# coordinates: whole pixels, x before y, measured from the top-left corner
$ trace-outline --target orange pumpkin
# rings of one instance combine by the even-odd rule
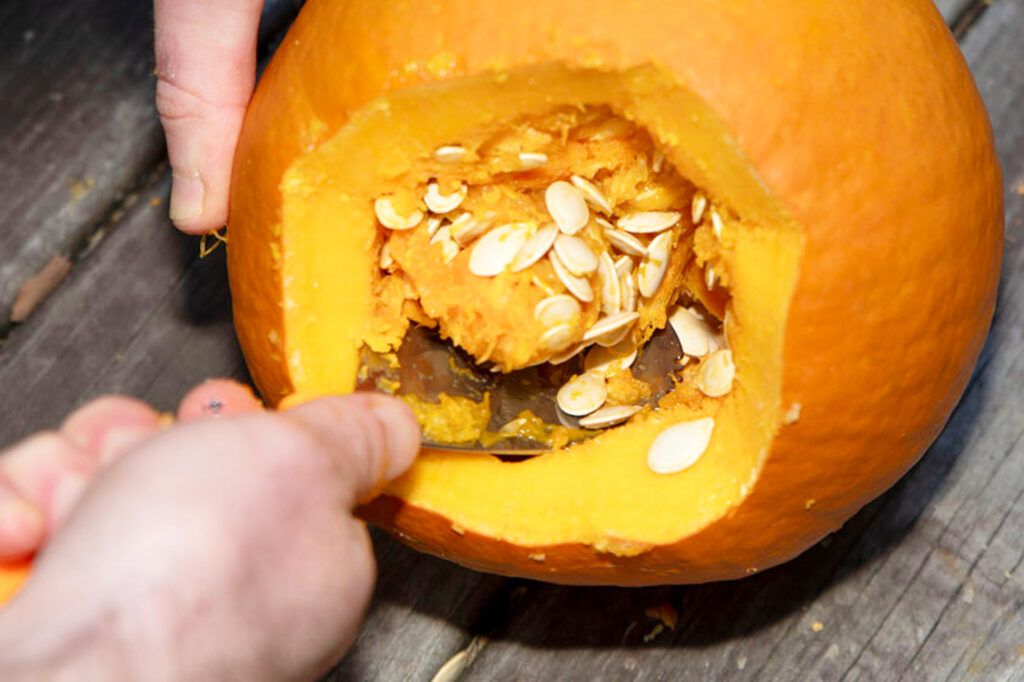
[[[231,201],[229,268],[239,337],[258,387],[273,404],[288,394],[314,395],[354,390],[360,347],[367,339],[379,245],[372,200],[426,161],[436,147],[553,107],[606,107],[649,133],[675,169],[737,219],[719,254],[731,295],[725,327],[737,366],[736,388],[723,400],[673,401],[590,440],[517,464],[482,455],[424,451],[411,471],[363,509],[364,516],[419,548],[481,570],[568,583],[646,584],[696,582],[743,576],[787,560],[829,533],[902,476],[938,434],[968,380],[991,320],[1001,257],[1002,213],[1000,176],[986,113],[955,43],[931,2],[671,0],[518,0],[511,2],[309,0],[266,71],[247,115],[236,159]],[[716,419],[712,442],[696,465],[671,476],[648,469],[645,454],[657,435],[673,424],[703,416]]]

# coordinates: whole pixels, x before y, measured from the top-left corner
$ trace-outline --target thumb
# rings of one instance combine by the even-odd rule
[[[410,408],[400,400],[375,393],[362,393],[341,397],[321,398],[279,413],[280,417],[302,427],[315,438],[331,459],[350,496],[346,502],[352,506],[369,499],[386,483],[402,474],[410,466],[420,448],[420,428]]]
[[[183,231],[197,233],[218,229],[226,223],[228,208],[228,192],[234,151],[247,104],[254,85],[257,30],[263,0],[156,0],[154,7],[157,86],[156,103],[165,133],[173,178],[170,206],[170,218]]]

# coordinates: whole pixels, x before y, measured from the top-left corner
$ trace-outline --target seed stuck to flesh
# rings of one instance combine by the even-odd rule
[[[634,262],[629,256],[624,255],[614,261],[614,267],[617,274],[620,277],[630,274],[633,270]]]
[[[632,405],[620,405],[614,406],[602,407],[589,415],[579,419],[579,424],[582,428],[589,429],[602,429],[620,424],[626,421],[642,409],[640,406]]]
[[[590,303],[593,299],[593,290],[589,282],[586,278],[578,277],[572,274],[560,259],[556,251],[553,248],[548,254],[549,259],[557,276],[562,283],[571,294],[584,303]]]
[[[427,219],[427,231],[428,237],[433,237],[441,226],[443,222],[443,219],[438,217],[432,217]]]
[[[611,347],[596,346],[590,350],[584,360],[584,369],[589,372],[596,372],[606,376],[627,369],[632,366],[638,355],[638,348],[633,342],[624,342]]]
[[[712,225],[713,233],[717,240],[721,241],[724,226],[723,221],[718,211],[712,208],[710,213]]]
[[[555,352],[562,350],[571,344],[574,336],[572,326],[568,324],[560,324],[546,330],[541,336],[539,340],[539,345],[545,350]]]
[[[599,257],[598,272],[601,284],[602,298],[601,302],[602,310],[605,314],[613,314],[619,312],[621,308],[621,288],[619,276],[608,252],[604,250]]]
[[[570,178],[571,183],[583,196],[586,202],[610,216],[613,212],[613,207],[600,190],[591,182],[582,176],[572,175]]]
[[[709,445],[715,424],[714,419],[710,417],[705,417],[696,420],[678,423],[665,429],[655,439],[648,451],[647,464],[655,474],[670,474],[680,472],[694,465],[704,453]]]
[[[667,231],[656,237],[649,245],[647,258],[640,264],[637,275],[638,290],[644,298],[650,298],[657,292],[667,272],[670,256],[673,235]]]
[[[638,303],[638,293],[636,281],[630,272],[620,276],[621,300],[621,309],[624,311],[633,311],[637,309]]]
[[[444,264],[449,264],[456,258],[460,251],[459,245],[452,239],[451,234],[450,225],[442,225],[429,240],[428,244],[439,244],[442,248],[442,256]]]
[[[468,212],[464,212],[452,222],[450,227],[452,236],[459,245],[465,247],[477,238],[484,234],[490,227],[493,222],[488,218],[479,218]]]
[[[551,248],[559,234],[558,227],[552,223],[542,228],[531,236],[516,255],[510,268],[512,272],[519,272],[533,265],[545,256]]]
[[[580,277],[593,273],[598,267],[598,258],[582,238],[563,234],[556,238],[553,247],[560,260],[573,275]]]
[[[584,342],[596,341],[601,338],[619,331],[632,325],[639,318],[639,314],[635,312],[619,312],[600,319],[585,332],[582,338]]]
[[[483,277],[492,277],[502,273],[512,262],[520,250],[529,238],[534,228],[534,223],[513,223],[497,227],[483,235],[474,245],[470,253],[469,268],[473,274]]]
[[[705,284],[706,288],[710,291],[714,289],[717,281],[717,277],[713,266],[707,265],[705,272]]]
[[[557,393],[556,400],[558,407],[565,413],[572,416],[584,416],[594,412],[602,406],[607,398],[607,389],[604,377],[593,373],[585,373],[575,377],[565,384]]]
[[[677,224],[681,218],[681,213],[673,211],[643,211],[627,214],[618,220],[617,227],[628,232],[636,234],[651,234],[661,232],[670,228]]]
[[[467,151],[464,147],[457,145],[446,145],[440,147],[435,150],[434,155],[436,160],[443,163],[456,163],[461,161],[467,156]]]
[[[699,313],[687,308],[678,307],[669,315],[669,322],[680,344],[683,354],[689,356],[703,357],[717,349],[713,330]]]
[[[698,225],[701,221],[708,203],[707,198],[702,193],[698,192],[693,197],[691,205],[691,220],[694,225]]]
[[[556,294],[540,301],[535,307],[534,316],[544,327],[549,328],[564,324],[573,324],[580,317],[582,310],[580,304],[575,298],[566,294]]]
[[[569,235],[574,235],[586,226],[589,220],[589,209],[583,195],[570,184],[564,181],[557,181],[549,185],[545,193],[546,208],[562,232]]]
[[[438,184],[435,180],[428,184],[427,190],[423,198],[424,203],[428,209],[435,214],[445,214],[454,210],[460,206],[465,198],[467,193],[467,188],[465,184],[460,184],[459,188],[456,192],[445,195],[440,193]]]
[[[390,252],[389,244],[385,242],[380,249],[379,260],[379,267],[384,270],[388,270],[393,266],[395,262]]]
[[[661,150],[656,148],[652,153],[651,166],[651,170],[656,174],[660,173],[664,166],[665,158],[664,154]]]
[[[713,398],[725,396],[731,391],[735,376],[735,367],[731,351],[727,349],[713,351],[703,362],[698,373],[696,383],[698,388],[706,395]]]
[[[638,238],[627,232],[615,229],[606,229],[604,232],[605,236],[610,244],[623,253],[631,256],[644,257],[647,253],[647,247]]]
[[[562,364],[574,357],[587,347],[589,345],[584,343],[578,343],[580,344],[571,345],[568,349],[561,353],[551,356],[548,361],[551,365],[556,366]]]
[[[401,216],[397,212],[390,197],[386,196],[381,196],[376,199],[374,203],[374,210],[378,222],[386,228],[395,231],[402,231],[414,228],[422,221],[424,216],[422,211],[416,210],[408,216]]]
[[[543,153],[533,152],[521,152],[518,154],[519,170],[526,171],[534,170],[543,166],[547,163],[548,159],[547,155]]]

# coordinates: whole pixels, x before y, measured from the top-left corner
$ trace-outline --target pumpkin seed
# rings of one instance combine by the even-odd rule
[[[584,278],[574,276],[562,262],[556,251],[553,249],[547,254],[550,261],[558,278],[571,294],[584,303],[590,303],[593,299],[593,290],[588,280]]]
[[[565,351],[560,354],[557,354],[549,358],[549,364],[557,366],[569,360],[574,357],[587,347],[590,345],[586,343],[580,343],[571,346]]]
[[[611,314],[619,312],[621,308],[621,288],[618,274],[609,254],[604,250],[599,258],[598,272],[602,287],[602,297],[601,301],[602,313]]]
[[[542,299],[535,307],[534,316],[546,329],[562,324],[573,324],[581,314],[581,306],[575,298],[566,294],[559,294]]]
[[[465,198],[467,193],[467,188],[464,183],[460,185],[459,189],[453,193],[445,195],[440,193],[437,181],[431,181],[428,185],[427,190],[423,198],[424,203],[428,209],[435,214],[445,214],[454,210],[460,206]]]
[[[681,213],[673,211],[641,211],[631,213],[624,216],[617,221],[617,227],[628,232],[636,234],[648,234],[661,232],[672,227],[678,223],[681,218]]]
[[[523,246],[513,261],[511,267],[511,272],[519,272],[533,265],[546,255],[559,235],[559,231],[556,225],[548,224],[532,235]]]
[[[691,309],[684,308],[679,306],[669,316],[669,322],[680,344],[683,353],[689,356],[704,357],[717,348],[713,330],[702,315]]]
[[[630,272],[620,276],[621,302],[621,309],[624,311],[632,311],[637,309],[638,301],[638,293],[636,281]]]
[[[594,341],[605,336],[619,331],[632,325],[639,317],[638,312],[619,312],[600,319],[583,334],[583,341]]]
[[[707,198],[702,193],[698,192],[694,196],[691,203],[691,220],[694,225],[698,225],[701,221],[708,203]]]
[[[623,253],[631,256],[642,257],[646,255],[647,251],[647,247],[638,238],[627,232],[615,229],[606,229],[604,232],[606,238],[610,244]]]
[[[566,181],[557,181],[549,185],[545,193],[546,208],[562,232],[569,235],[573,235],[580,231],[589,221],[589,210],[582,194]]]
[[[380,249],[379,258],[379,265],[382,270],[389,270],[394,264],[394,260],[390,252],[389,243],[384,243]]]
[[[706,288],[710,291],[714,289],[717,281],[717,277],[713,266],[707,265],[705,271],[705,284]]]
[[[696,382],[697,386],[705,395],[715,398],[725,396],[731,391],[735,375],[735,366],[730,349],[713,351],[704,361],[699,370]]]
[[[620,278],[631,273],[635,262],[628,256],[623,255],[614,261],[614,265],[615,271]]]
[[[637,275],[637,283],[640,294],[646,298],[652,297],[658,290],[665,276],[668,267],[673,236],[671,232],[664,232],[656,237],[649,246],[647,258],[640,264]]]
[[[571,183],[583,196],[585,200],[590,204],[606,214],[613,214],[613,208],[607,199],[603,194],[593,183],[579,175],[572,175],[570,178]]]
[[[716,209],[712,208],[710,212],[713,232],[714,236],[720,241],[722,237],[722,233],[724,228],[723,221],[720,215]]]
[[[483,235],[474,245],[470,253],[469,268],[473,274],[483,277],[492,277],[502,273],[512,262],[525,243],[529,238],[534,227],[534,223],[511,223],[496,228]]]
[[[397,212],[390,197],[386,196],[381,196],[376,199],[374,203],[374,209],[376,217],[379,223],[388,229],[398,231],[408,230],[416,227],[422,220],[424,216],[422,211],[416,210],[408,216],[401,216]]]
[[[638,355],[638,347],[631,342],[623,342],[610,347],[596,346],[590,350],[584,360],[584,370],[589,371],[594,371],[606,376],[613,373],[627,369],[632,366]]]
[[[568,324],[560,324],[546,330],[541,336],[539,340],[540,347],[548,351],[558,351],[562,350],[572,343],[574,335],[572,326]]]
[[[632,405],[620,405],[603,407],[588,415],[579,419],[579,424],[582,428],[591,429],[598,429],[607,428],[622,423],[626,421],[642,409],[640,406]]]
[[[665,160],[664,154],[661,150],[656,148],[652,153],[651,166],[651,170],[656,174],[660,173],[663,168]]]
[[[709,416],[694,420],[678,423],[667,428],[657,436],[648,451],[647,463],[650,469],[656,474],[670,474],[682,471],[694,465],[705,452],[709,444],[715,425],[715,420]]]
[[[428,237],[433,237],[443,223],[443,219],[438,217],[432,217],[427,219],[427,231]]]
[[[560,388],[556,396],[556,401],[559,408],[565,413],[572,416],[582,416],[592,413],[601,407],[607,399],[607,389],[604,377],[594,373],[587,372],[575,377]]]
[[[518,157],[520,170],[525,171],[533,170],[541,167],[547,163],[548,159],[547,155],[543,153],[529,152],[519,152]]]
[[[467,154],[467,150],[463,147],[458,145],[446,145],[437,148],[434,153],[434,156],[437,161],[444,163],[456,163],[463,160]]]
[[[464,212],[451,223],[451,235],[460,246],[466,246],[486,232],[491,227],[492,221],[490,218],[482,217],[477,217],[468,212]]]
[[[574,276],[581,277],[593,273],[598,267],[598,258],[583,239],[573,236],[562,234],[556,238],[553,247],[561,261]]]

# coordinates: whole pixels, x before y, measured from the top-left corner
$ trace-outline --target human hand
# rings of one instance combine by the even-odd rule
[[[223,227],[227,219],[229,186],[234,152],[245,111],[254,86],[257,34],[263,0],[155,0],[156,102],[165,133],[173,178],[169,215],[177,227],[188,233],[203,233]]]
[[[24,587],[0,613],[0,679],[309,679],[333,664],[350,644],[373,587],[375,569],[365,525],[350,515],[354,506],[408,466],[419,447],[419,429],[406,406],[390,398],[367,394],[317,400],[284,412],[264,413],[246,390],[229,382],[211,382],[198,388],[181,403],[178,425],[163,427],[160,416],[145,404],[125,398],[101,398],[73,413],[59,431],[33,436],[0,456],[0,561],[14,559],[45,544]]]

